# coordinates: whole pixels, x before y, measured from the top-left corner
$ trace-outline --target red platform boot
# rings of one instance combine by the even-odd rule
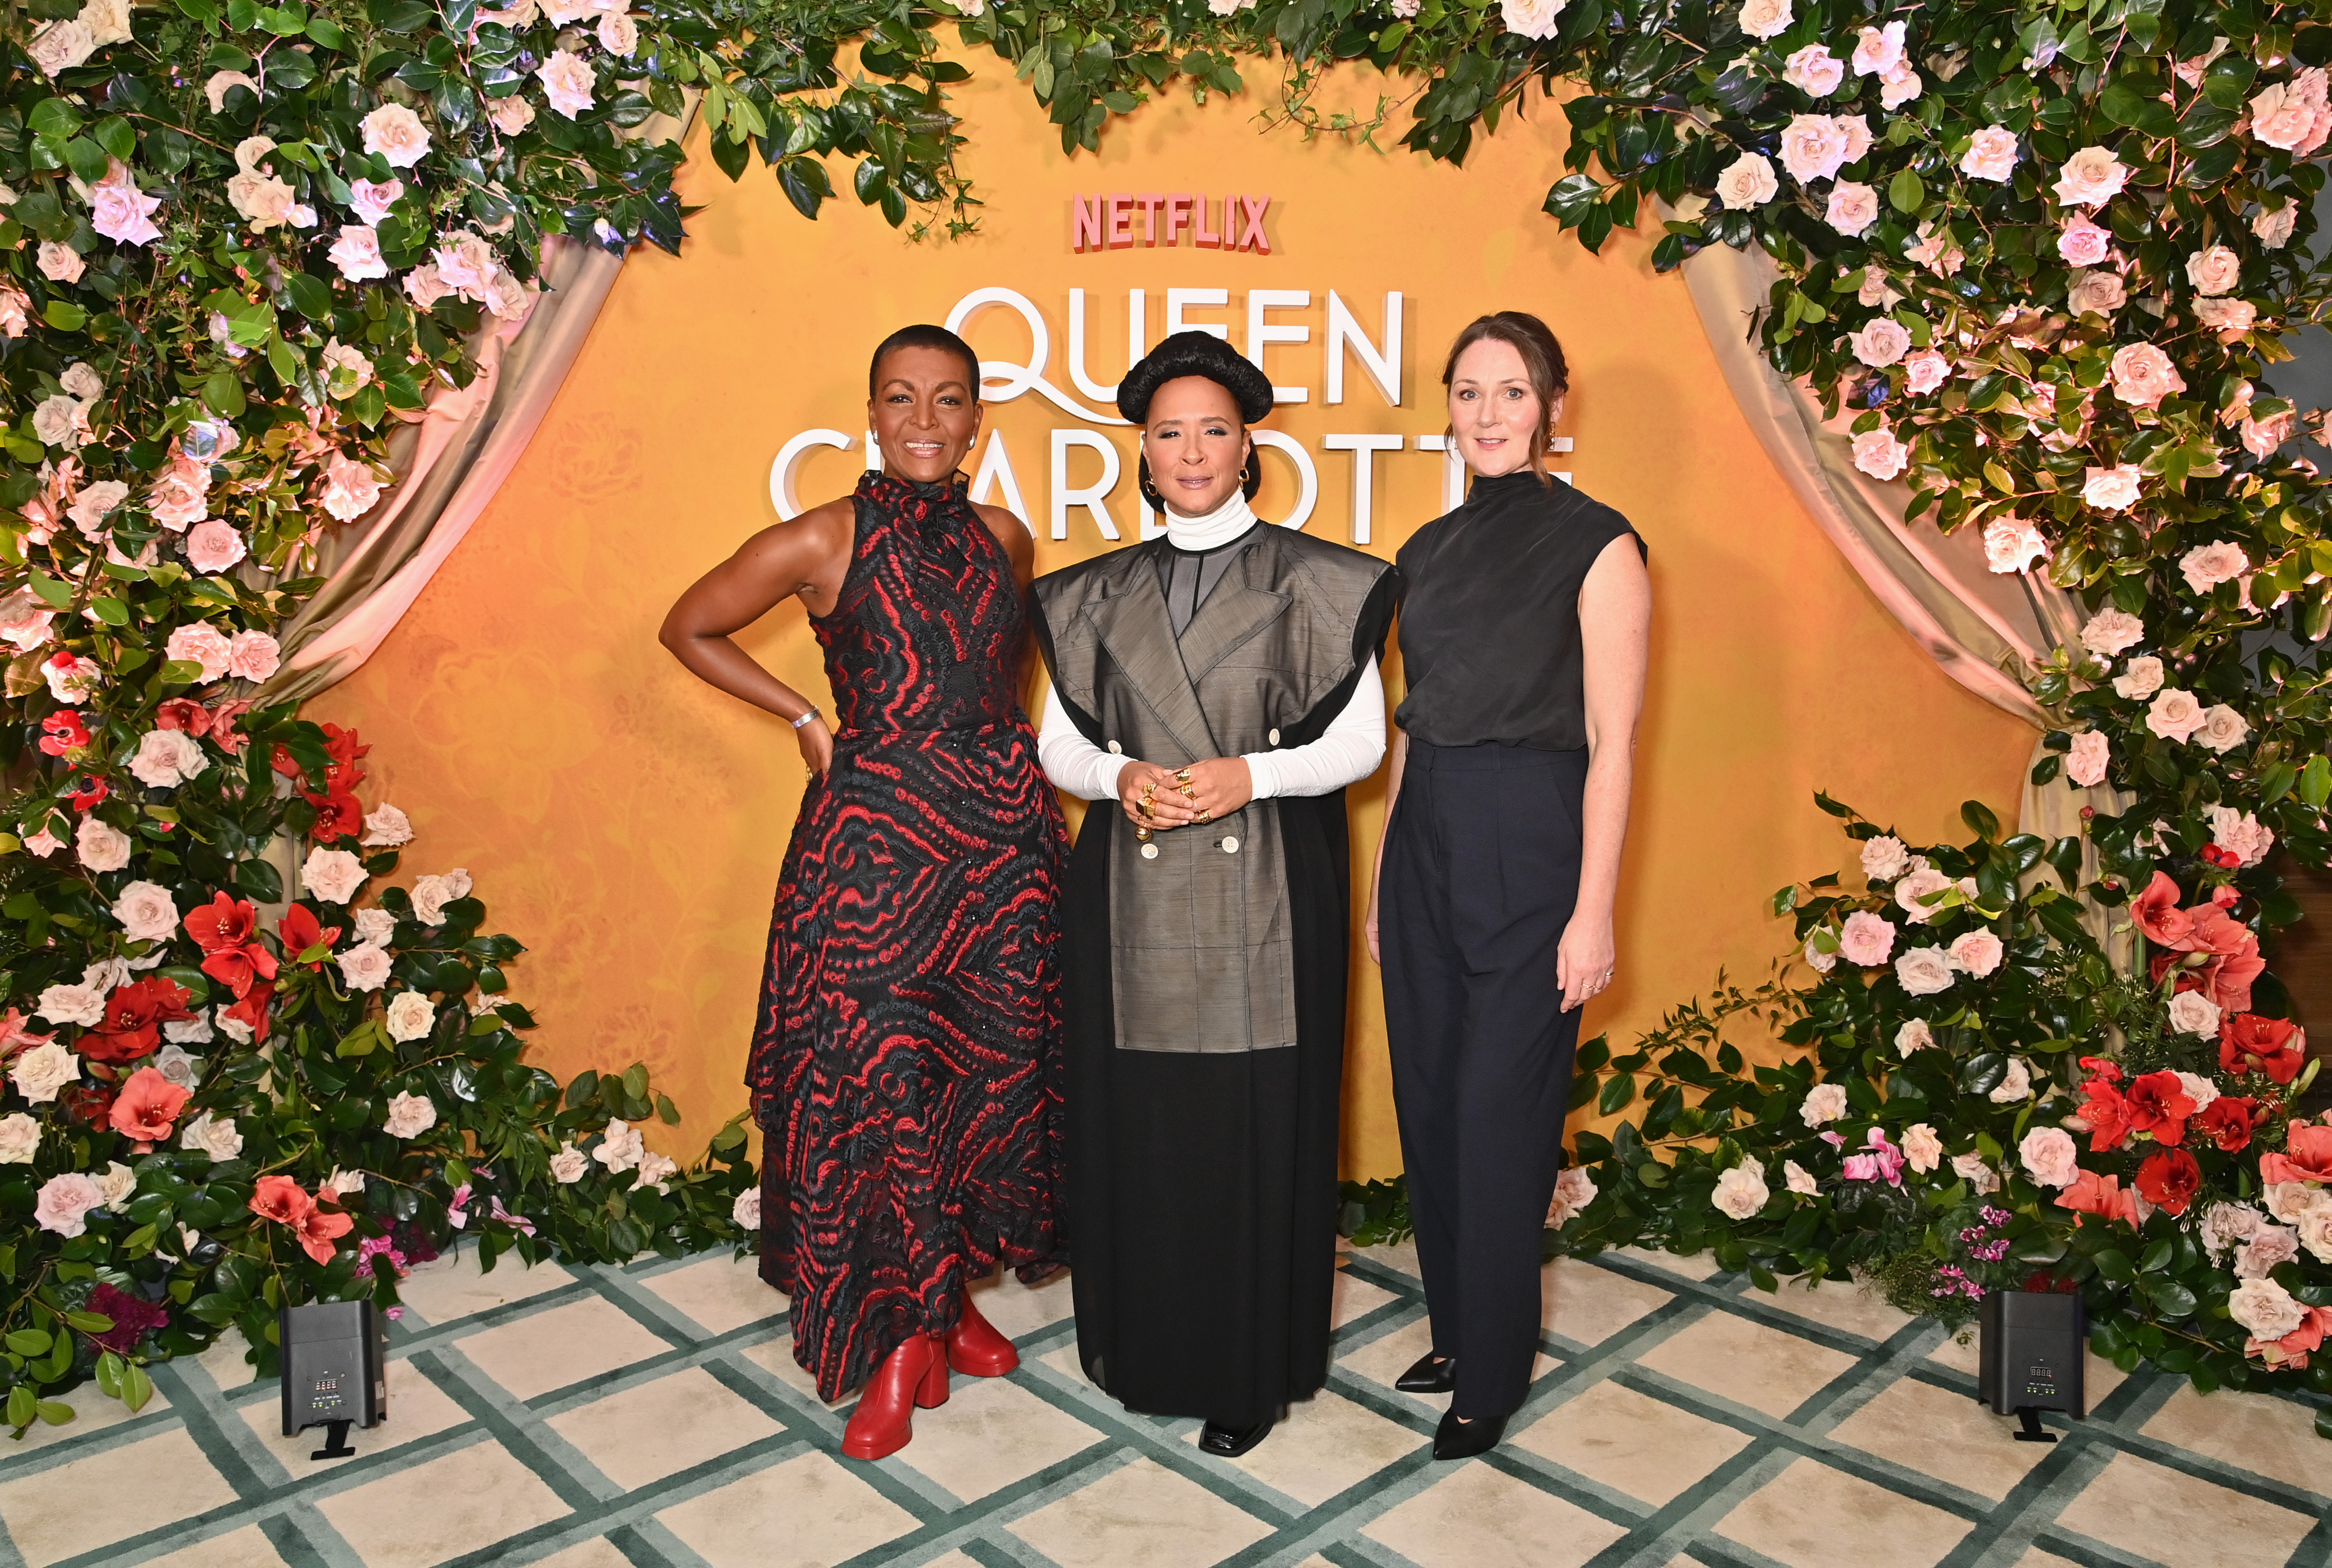
[[[873,1375],[847,1422],[842,1448],[846,1456],[863,1460],[878,1460],[903,1448],[912,1439],[912,1416],[914,1407],[933,1408],[944,1402],[948,1394],[946,1356],[936,1336],[918,1334],[902,1343]]]
[[[947,1360],[953,1370],[967,1376],[989,1377],[1005,1375],[1017,1368],[1020,1361],[1011,1342],[983,1319],[968,1291],[961,1296],[959,1324],[945,1335]]]

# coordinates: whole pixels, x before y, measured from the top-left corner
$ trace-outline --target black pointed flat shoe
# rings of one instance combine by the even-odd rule
[[[1479,1418],[1463,1421],[1452,1412],[1444,1416],[1438,1428],[1433,1443],[1433,1458],[1437,1460],[1455,1460],[1478,1456],[1495,1448],[1503,1438],[1507,1418]]]
[[[1456,1362],[1454,1357],[1442,1357],[1429,1352],[1397,1379],[1394,1387],[1400,1391],[1414,1394],[1436,1394],[1450,1392],[1454,1389]]]
[[[1210,1420],[1203,1428],[1199,1445],[1201,1451],[1212,1457],[1233,1459],[1253,1449],[1266,1438],[1276,1423],[1274,1420],[1267,1419],[1251,1427],[1240,1429],[1228,1427]]]

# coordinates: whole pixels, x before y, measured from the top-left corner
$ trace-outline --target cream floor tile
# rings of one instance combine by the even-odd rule
[[[525,1400],[626,1365],[670,1349],[666,1343],[606,1299],[591,1296],[466,1335],[455,1341],[455,1347],[495,1383],[517,1399]]]
[[[1267,1524],[1144,1457],[1008,1525],[1007,1529],[1063,1568],[1206,1568],[1273,1533]]]
[[[1686,1491],[1750,1443],[1750,1436],[1707,1420],[1612,1381],[1596,1383],[1510,1439],[1515,1445],[1639,1500],[1663,1506]]]
[[[1036,1286],[1022,1286],[1009,1269],[1000,1269],[993,1281],[976,1284],[971,1287],[973,1300],[981,1315],[1000,1332],[1016,1340],[1039,1331],[1073,1315],[1074,1306],[1069,1271],[1062,1269]]]
[[[1429,1436],[1410,1430],[1325,1389],[1310,1401],[1292,1407],[1289,1416],[1256,1448],[1238,1459],[1207,1461],[1232,1467],[1308,1506],[1317,1506],[1431,1441]],[[1194,1429],[1183,1440],[1195,1448],[1200,1432]]]
[[[1340,1328],[1398,1298],[1394,1294],[1340,1268],[1334,1277],[1332,1313],[1332,1326]]]
[[[287,1568],[282,1558],[258,1525],[247,1525],[159,1557],[147,1560],[139,1568]]]
[[[1630,1247],[1611,1249],[1611,1256],[1628,1258],[1696,1281],[1705,1280],[1722,1271],[1713,1255],[1706,1251],[1687,1256]]]
[[[1547,1332],[1579,1343],[1594,1345],[1674,1299],[1672,1295],[1586,1262],[1562,1257],[1544,1268],[1542,1297],[1542,1325]]]
[[[2110,1361],[2085,1349],[2085,1394],[2087,1406],[2092,1410],[2126,1381],[2127,1376]],[[1980,1372],[1980,1341],[1972,1328],[1965,1345],[1948,1336],[1927,1354],[1927,1359],[1975,1377]]]
[[[714,1568],[823,1568],[865,1553],[916,1527],[915,1517],[892,1503],[826,1453],[808,1453],[664,1510],[655,1516]]]
[[[597,1537],[578,1544],[534,1563],[530,1568],[634,1568],[631,1559],[606,1537]]]
[[[36,1568],[135,1536],[234,1501],[234,1489],[205,1459],[182,1427],[42,1472],[0,1484],[0,1519],[30,1568]],[[135,1477],[136,1485],[123,1485],[124,1477]]]
[[[7,1445],[7,1459],[15,1459],[72,1439],[132,1422],[159,1422],[170,1409],[169,1401],[158,1388],[141,1410],[132,1413],[121,1401],[104,1395],[92,1382],[55,1398],[76,1411],[73,1419],[57,1427],[37,1420],[20,1439]]]
[[[1884,1390],[1831,1430],[1832,1440],[1847,1448],[1866,1452],[2000,1501],[2053,1450],[2050,1445],[2013,1441],[2014,1420],[1995,1416],[1975,1399],[1905,1377]]]
[[[193,1359],[193,1364],[199,1365],[219,1389],[231,1391],[256,1382],[256,1369],[247,1359],[250,1343],[238,1327],[230,1325],[207,1349]]]
[[[1077,1348],[1073,1343],[1058,1348],[1039,1358],[1040,1363],[1050,1368],[1080,1387],[1091,1387],[1089,1380],[1085,1377]]]
[[[1101,1434],[1038,1395],[1002,1378],[951,1378],[951,1398],[938,1409],[915,1412],[913,1439],[899,1458],[962,1501],[972,1502],[1057,1463],[1101,1440]]]
[[[631,1491],[781,1430],[780,1426],[701,1368],[688,1368],[651,1382],[631,1387],[551,1418],[547,1424],[578,1448],[611,1481]]]
[[[1483,1464],[1468,1461],[1425,1491],[1395,1506],[1366,1527],[1362,1534],[1427,1568],[1575,1568],[1627,1534],[1624,1529]]]
[[[788,1387],[811,1400],[817,1401],[815,1379],[795,1361],[791,1335],[780,1334],[778,1337],[745,1347],[742,1353],[747,1358],[770,1372]],[[825,1405],[829,1410],[855,1404],[857,1390],[845,1391],[839,1399]]]
[[[711,1334],[723,1334],[759,1322],[768,1322],[773,1332],[782,1326],[779,1320],[788,1309],[788,1300],[759,1278],[755,1258],[734,1259],[721,1254],[646,1279],[641,1285]]]
[[[428,1462],[315,1501],[314,1505],[368,1568],[423,1568],[471,1553],[569,1512],[546,1484],[496,1443],[473,1444]]]
[[[1970,1522],[1802,1458],[1737,1506],[1716,1525],[1716,1534],[1794,1568],[1932,1568],[1971,1530]]]
[[[349,1444],[361,1458],[458,1426],[471,1419],[462,1407],[405,1358],[392,1359],[387,1368],[389,1420],[376,1428],[351,1429]],[[350,1463],[349,1459],[313,1461],[309,1457],[326,1443],[327,1433],[324,1428],[311,1427],[291,1439],[282,1435],[280,1402],[264,1400],[244,1405],[235,1412],[294,1477]]]
[[[2072,1561],[2033,1546],[2018,1561],[2012,1568],[2079,1568]]]
[[[1392,1387],[1394,1381],[1432,1349],[1429,1322],[1423,1316],[1380,1336],[1338,1360],[1339,1365],[1376,1383],[1394,1398],[1410,1401],[1421,1409],[1445,1409],[1448,1395],[1420,1396],[1398,1393]],[[1534,1382],[1562,1363],[1542,1352],[1535,1354],[1531,1376]]]
[[[2233,1391],[2201,1395],[2190,1384],[2180,1388],[2143,1429],[2145,1434],[2321,1496],[2332,1496],[2332,1464],[2328,1464],[2326,1441],[2315,1434],[2312,1410],[2288,1401]]]
[[[401,1303],[428,1326],[440,1327],[490,1308],[543,1294],[571,1282],[573,1276],[558,1265],[547,1262],[530,1268],[506,1254],[490,1274],[479,1271],[473,1248],[463,1248],[433,1262],[416,1267],[397,1288]]]
[[[2258,1498],[2251,1497],[2127,1453],[2119,1454],[2058,1517],[2058,1525],[2172,1568],[2257,1568],[2284,1563],[2315,1525],[2313,1518]]]
[[[1914,1320],[1888,1303],[1880,1296],[1859,1284],[1830,1279],[1810,1286],[1797,1281],[1782,1280],[1779,1290],[1770,1295],[1753,1287],[1742,1299],[1773,1306],[1815,1323],[1876,1342],[1884,1342]]]
[[[1678,1331],[1639,1358],[1639,1364],[1774,1417],[1782,1418],[1855,1362],[1854,1358],[1802,1338],[1719,1311]]]
[[[1390,1268],[1420,1280],[1422,1276],[1413,1240],[1363,1248],[1350,1248],[1352,1256]]]

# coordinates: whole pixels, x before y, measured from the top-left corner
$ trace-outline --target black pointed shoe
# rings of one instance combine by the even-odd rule
[[[1416,1362],[1397,1379],[1394,1387],[1400,1391],[1414,1394],[1436,1394],[1450,1392],[1455,1388],[1455,1357],[1444,1357],[1429,1353]]]
[[[1463,1421],[1453,1413],[1445,1414],[1438,1428],[1433,1443],[1433,1458],[1437,1460],[1455,1460],[1478,1456],[1495,1448],[1503,1438],[1507,1418],[1479,1418]]]
[[[1209,1420],[1203,1428],[1199,1445],[1202,1452],[1215,1458],[1236,1458],[1253,1449],[1266,1437],[1276,1423],[1273,1419],[1268,1418],[1248,1428],[1230,1428]]]

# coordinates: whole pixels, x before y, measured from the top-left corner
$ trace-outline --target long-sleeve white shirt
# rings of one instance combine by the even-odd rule
[[[1324,795],[1370,776],[1382,761],[1386,744],[1384,693],[1375,657],[1364,664],[1352,695],[1318,740],[1300,746],[1247,754],[1254,798]],[[1048,685],[1038,741],[1039,760],[1049,779],[1057,787],[1086,801],[1115,798],[1119,774],[1131,757],[1094,744],[1074,725],[1055,686]]]

